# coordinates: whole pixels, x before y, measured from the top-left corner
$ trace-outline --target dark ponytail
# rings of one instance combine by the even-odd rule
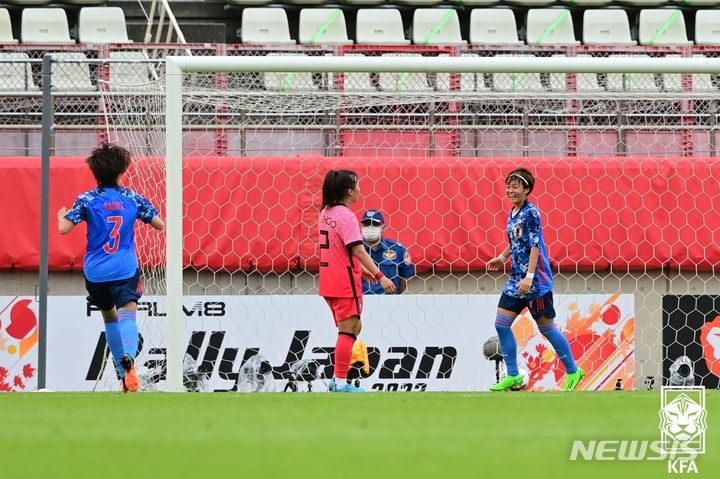
[[[322,203],[321,210],[334,205],[342,203],[348,190],[356,188],[357,182],[357,174],[350,170],[330,170],[325,176],[322,189]]]

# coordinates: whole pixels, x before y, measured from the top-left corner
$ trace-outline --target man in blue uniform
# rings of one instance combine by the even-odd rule
[[[385,221],[381,211],[372,208],[364,214],[361,221],[364,244],[366,250],[384,275],[393,281],[396,292],[400,294],[406,290],[408,282],[415,274],[415,269],[410,256],[405,247],[397,241],[382,237],[385,229]],[[371,284],[363,279],[363,294],[386,294],[379,283]]]

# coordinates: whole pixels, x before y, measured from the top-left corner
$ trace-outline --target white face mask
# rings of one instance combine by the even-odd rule
[[[382,227],[368,226],[364,226],[362,229],[362,233],[363,239],[367,242],[374,242],[379,240],[381,236],[382,231]]]

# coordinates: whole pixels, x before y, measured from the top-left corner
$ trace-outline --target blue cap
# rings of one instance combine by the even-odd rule
[[[384,218],[382,214],[379,210],[375,209],[371,209],[366,212],[363,216],[361,222],[368,221],[378,221],[382,224],[386,224]]]

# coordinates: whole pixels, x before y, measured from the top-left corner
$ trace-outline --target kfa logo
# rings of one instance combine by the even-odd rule
[[[196,316],[200,317],[204,316],[209,317],[222,317],[226,315],[226,303],[221,301],[198,301],[188,307],[183,303],[183,311],[186,317]],[[156,301],[139,301],[137,304],[137,312],[143,313],[149,317],[165,317],[167,314],[163,304]],[[92,312],[100,312],[99,308],[88,303],[86,315],[90,317]]]
[[[705,432],[707,428],[707,412],[705,408],[705,388],[701,386],[663,386],[661,399],[660,420],[661,442],[663,449],[667,452],[695,454],[705,454]],[[698,472],[694,459],[670,459],[668,463],[668,473]]]

